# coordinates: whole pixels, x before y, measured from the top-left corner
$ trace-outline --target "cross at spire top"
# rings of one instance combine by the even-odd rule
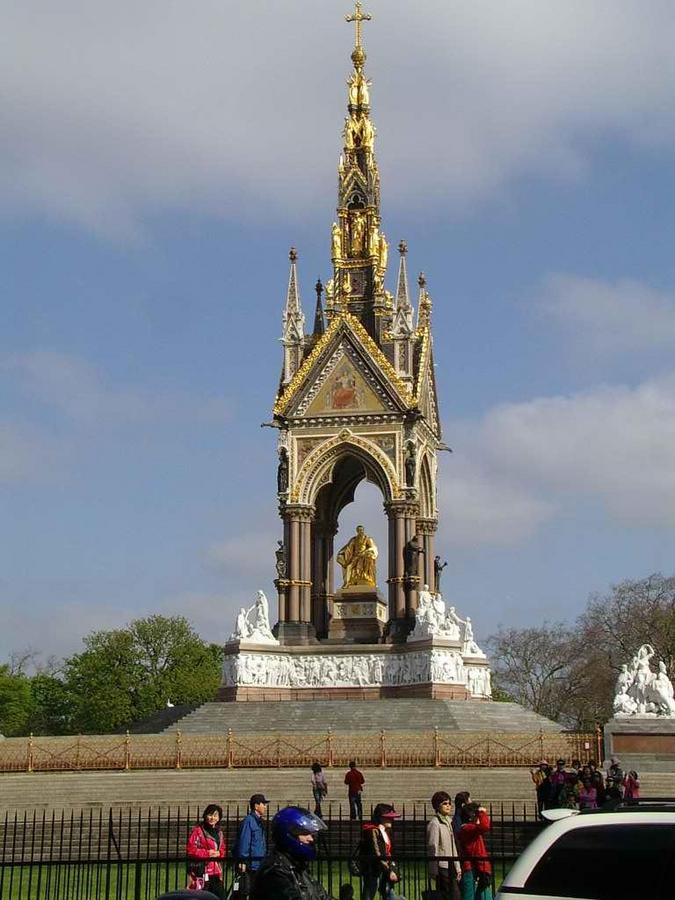
[[[347,15],[346,14],[345,19],[348,23],[355,22],[355,49],[361,49],[361,25],[363,21],[372,21],[372,15],[368,13],[363,12],[360,0],[355,0],[355,9],[353,14]]]

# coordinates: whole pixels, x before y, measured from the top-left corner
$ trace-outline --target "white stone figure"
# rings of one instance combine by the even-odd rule
[[[460,625],[465,624],[463,620],[457,615],[454,606],[450,606],[446,613],[445,620],[445,632],[449,639],[454,640],[459,640],[460,636]]]
[[[169,708],[174,708],[175,704],[169,699],[167,699],[166,703],[166,707]]]
[[[633,676],[629,673],[627,664],[622,664],[621,671],[618,677],[616,687],[616,695],[627,694],[629,689],[632,685],[633,681]]]
[[[614,711],[617,716],[648,716],[652,715],[675,716],[675,700],[673,696],[673,685],[668,677],[665,663],[660,660],[658,675],[651,671],[650,662],[656,653],[651,645],[646,644],[641,646],[632,660],[630,666],[624,665],[617,679],[616,692],[613,704]]]
[[[248,637],[249,629],[246,609],[242,607],[236,619],[235,631],[231,635],[231,640],[244,640]]]
[[[235,630],[229,638],[234,641],[279,645],[279,642],[275,639],[270,627],[269,616],[269,603],[264,592],[259,589],[255,602],[248,610],[242,608],[237,616]]]
[[[469,656],[485,658],[485,653],[479,648],[474,639],[472,624],[469,616],[465,621],[464,636],[463,651],[462,649],[463,656]]]
[[[650,687],[652,702],[657,706],[657,712],[662,715],[671,716],[675,713],[675,704],[673,686],[668,676],[664,662],[660,660],[659,665],[659,672],[652,680]]]

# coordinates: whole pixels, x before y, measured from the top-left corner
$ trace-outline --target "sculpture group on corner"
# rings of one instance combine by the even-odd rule
[[[235,630],[230,637],[230,641],[240,641],[261,644],[279,644],[271,630],[269,618],[269,605],[267,597],[262,590],[258,590],[256,601],[248,610],[242,607],[237,617]]]
[[[658,674],[651,671],[650,662],[656,653],[650,644],[643,644],[629,663],[623,665],[617,681],[614,703],[614,714],[620,717],[637,716],[675,716],[675,703],[673,686],[667,674],[665,663],[661,660],[658,665]]]
[[[462,640],[462,655],[485,658],[485,654],[474,640],[473,629],[470,617],[463,620],[457,614],[453,605],[447,608],[440,592],[432,593],[426,584],[423,590],[419,594],[418,605],[415,617],[415,625],[408,638],[408,642],[424,640],[431,638],[440,638],[452,641]]]

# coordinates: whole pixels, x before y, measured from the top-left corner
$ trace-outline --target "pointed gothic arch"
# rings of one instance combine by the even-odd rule
[[[422,457],[419,469],[419,490],[420,516],[424,518],[431,519],[435,517],[435,491],[431,465],[428,453],[425,453]]]
[[[306,458],[298,474],[297,481],[297,502],[314,507],[320,489],[326,484],[332,481],[335,470],[341,460],[351,457],[359,461],[363,466],[366,478],[380,488],[385,504],[399,496],[400,492],[395,469],[387,456],[371,441],[366,438],[344,431],[319,445]]]

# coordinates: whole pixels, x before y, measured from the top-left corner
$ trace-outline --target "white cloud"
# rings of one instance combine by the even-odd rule
[[[444,468],[440,486],[440,502],[443,513],[441,524],[444,541],[454,547],[471,548],[484,545],[506,546],[520,543],[530,537],[540,525],[553,515],[555,507],[548,501],[537,497],[518,484],[509,482],[507,477],[491,470],[487,464],[473,463],[466,457],[458,453]]]
[[[458,466],[446,465],[444,495],[450,514],[451,538],[456,545],[502,544],[527,538],[542,522],[553,519],[558,508],[568,514],[585,499],[601,503],[609,517],[624,526],[675,529],[675,374],[644,382],[636,387],[606,387],[566,397],[547,397],[495,407],[478,423],[456,423],[448,429],[461,453]]]
[[[22,0],[3,9],[2,106],[0,113],[0,209],[74,222],[99,231],[135,236],[145,218],[168,208],[188,208],[236,218],[261,214],[300,215],[333,184],[351,39],[338,7],[301,0],[253,0],[239,4],[208,0],[191,5],[173,0],[103,2]],[[639,146],[671,145],[675,136],[675,58],[671,47],[675,8],[669,0],[595,0],[515,0],[472,4],[432,0],[413,5],[374,2],[367,40],[386,197],[425,206],[477,198],[525,173],[578,178],[592,161],[592,146],[599,138],[616,135]],[[400,177],[414,166],[415,178]]]
[[[566,329],[576,344],[603,355],[645,351],[652,355],[659,349],[671,350],[675,343],[675,294],[659,291],[639,282],[628,279],[611,282],[556,273],[546,280],[541,290],[540,307]]]
[[[94,367],[80,358],[52,351],[35,351],[30,353],[10,355],[0,362],[0,367],[18,377],[24,389],[31,397],[59,410],[73,420],[99,428],[110,425],[154,423],[164,419],[171,421],[182,420],[209,422],[223,422],[230,417],[231,411],[228,403],[222,398],[195,398],[179,391],[152,390],[138,386],[120,386],[112,384]]]

